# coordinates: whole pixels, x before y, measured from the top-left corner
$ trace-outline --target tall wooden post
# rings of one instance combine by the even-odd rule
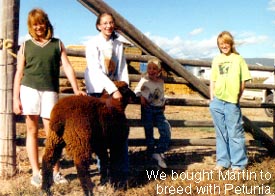
[[[5,178],[14,175],[16,171],[16,148],[15,141],[16,131],[14,118],[12,106],[13,88],[13,83],[14,73],[16,65],[16,58],[10,54],[16,53],[18,42],[19,12],[20,0],[0,0],[0,10],[1,8],[0,17],[0,40],[1,38],[0,45],[0,128],[1,126],[0,135],[0,176]]]

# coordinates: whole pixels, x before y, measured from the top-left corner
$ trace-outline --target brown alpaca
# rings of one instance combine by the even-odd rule
[[[121,100],[115,100],[110,96],[104,95],[100,98],[96,98],[88,96],[71,96],[60,99],[58,103],[53,108],[50,119],[50,131],[46,141],[44,155],[42,161],[42,190],[50,195],[50,188],[53,182],[53,166],[61,156],[62,150],[65,147],[67,154],[72,157],[85,195],[92,195],[93,184],[91,182],[88,170],[89,168],[92,152],[95,152],[99,157],[101,162],[101,178],[107,177],[107,172],[108,162],[110,162],[110,172],[114,170],[114,174],[118,174],[120,170],[116,171],[116,161],[119,160],[123,149],[123,145],[128,141],[129,128],[125,114],[125,109],[130,100],[131,99],[135,98],[135,94],[130,90],[125,82],[116,82],[116,84],[123,97]],[[119,177],[110,173],[111,177],[115,180],[119,180]],[[108,147],[110,150],[110,161],[109,159],[107,151]]]

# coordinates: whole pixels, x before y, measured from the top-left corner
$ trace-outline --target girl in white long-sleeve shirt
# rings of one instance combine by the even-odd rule
[[[96,29],[101,32],[89,42],[86,47],[86,53],[87,67],[85,71],[85,82],[88,95],[98,97],[102,95],[103,90],[105,90],[115,99],[119,99],[123,97],[113,82],[115,80],[124,81],[129,84],[128,70],[123,51],[123,44],[118,40],[115,31],[115,24],[113,16],[109,13],[103,13],[98,16],[96,23]],[[118,145],[116,149],[110,152],[110,169],[108,166],[109,157],[107,152],[97,156],[99,156],[100,162],[101,184],[104,184],[109,180],[107,175],[109,172],[113,181],[115,188],[126,188],[129,169],[128,156],[128,140],[124,143],[116,144],[114,145]]]
[[[123,50],[123,44],[118,40],[114,30],[115,27],[113,18],[110,14],[106,14],[100,16],[96,25],[100,33],[88,42],[86,48],[86,52],[87,68],[85,71],[85,81],[86,85],[87,93],[91,94],[94,93],[101,93],[104,89],[110,94],[114,93],[113,96],[115,98],[121,98],[121,94],[117,91],[117,87],[114,85],[113,80],[124,81],[129,84],[129,79],[127,66]],[[107,56],[109,52],[111,49],[111,56]],[[110,62],[109,66],[104,63]]]

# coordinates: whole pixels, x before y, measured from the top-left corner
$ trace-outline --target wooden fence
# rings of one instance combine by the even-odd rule
[[[274,127],[275,129],[274,117],[272,122],[268,121],[251,121],[244,116],[245,119],[250,122],[248,125],[245,125],[245,130],[253,136],[254,141],[247,141],[249,145],[255,144],[264,146],[271,153],[273,153],[275,145],[274,146],[274,141],[270,136],[260,129],[260,127],[269,128],[273,128],[273,136],[274,134]],[[179,106],[186,107],[184,106],[199,107],[209,107],[209,99],[203,97],[200,99],[170,98],[167,98],[166,105],[169,106]],[[173,146],[196,145],[194,146],[211,146],[215,145],[215,139],[204,139],[198,138],[196,139],[173,139],[170,144]],[[200,119],[192,121],[184,120],[177,120],[171,119],[169,121],[172,127],[188,127],[192,128],[197,127],[213,127],[212,121],[207,121]],[[243,108],[253,108],[258,109],[271,108],[275,108],[275,104],[256,102],[241,102],[240,105]],[[178,59],[176,60],[182,64],[197,67],[211,67],[210,62],[205,61],[191,60]],[[260,90],[267,89],[275,89],[275,85],[258,83],[246,83],[246,89],[256,89]],[[173,75],[173,76],[164,77],[165,83],[176,84],[190,84],[184,78]],[[127,62],[134,61],[142,62],[146,62],[151,57],[148,55],[126,55]],[[249,69],[252,70],[274,72],[274,67],[266,66],[249,65]],[[136,146],[145,146],[145,139],[129,139],[129,145]],[[84,51],[75,50],[71,49],[67,49],[68,56],[73,56],[84,57]],[[129,119],[129,125],[132,127],[141,127],[142,125],[140,119]],[[140,74],[130,74],[130,82],[138,82],[141,76]],[[84,72],[77,72],[76,75],[78,79],[84,79]],[[25,143],[24,139],[21,138],[17,140],[17,145],[24,145]],[[209,80],[201,79],[201,81],[207,85],[209,85]],[[64,72],[61,72],[61,78],[66,78]],[[23,121],[21,117],[18,117],[17,122]],[[38,144],[43,145],[43,139],[42,138]]]
[[[260,127],[265,128],[273,128],[273,138],[274,136],[274,127],[275,129],[274,117],[272,122],[268,121],[251,121],[246,117],[244,116],[249,123],[244,126],[246,132],[250,133],[253,136],[254,140],[247,141],[247,145],[259,145],[264,147],[268,150],[270,154],[274,154],[274,140],[270,136],[260,129]],[[179,106],[186,107],[184,106],[195,107],[209,107],[209,99],[203,97],[201,99],[167,98],[166,105],[169,106]],[[215,139],[208,139],[196,138],[194,139],[172,139],[171,146],[215,146]],[[170,119],[169,121],[172,127],[188,127],[192,128],[207,127],[213,127],[212,121],[208,121],[201,119],[189,121],[184,119],[180,120]],[[240,105],[243,108],[253,108],[258,109],[271,108],[275,108],[275,104],[256,102],[241,102]],[[178,59],[176,60],[182,64],[197,67],[211,67],[210,62],[205,61],[189,60]],[[260,90],[267,89],[275,89],[275,85],[266,84],[258,83],[246,83],[246,89],[256,89]],[[190,84],[184,78],[173,75],[164,78],[166,83],[175,84]],[[127,61],[129,65],[131,61],[146,62],[151,57],[148,55],[126,55]],[[263,71],[274,72],[274,67],[266,66],[249,65],[249,70],[259,71]],[[145,146],[145,139],[129,139],[129,146]],[[75,50],[71,49],[67,49],[68,56],[73,56],[84,57],[84,51]],[[128,119],[130,127],[141,127],[142,125],[140,119]],[[141,76],[140,74],[130,74],[130,82],[138,82]],[[25,145],[25,138],[20,138],[16,140],[16,145]],[[77,72],[76,75],[78,79],[82,80],[84,77],[84,72]],[[39,145],[42,146],[44,145],[44,139],[40,138],[39,141]],[[204,79],[200,80],[207,85],[209,85],[209,81]],[[22,122],[22,117],[18,116],[16,119],[17,122]],[[61,78],[66,78],[64,73],[61,71]]]
[[[273,152],[274,146],[274,140],[258,127],[263,127],[268,128],[272,127],[274,131],[275,124],[273,118],[273,122],[267,121],[251,121],[245,117],[244,117],[246,121],[252,122],[245,126],[245,130],[249,132],[257,142],[250,141],[250,144],[255,143],[260,144],[267,148],[271,152]],[[200,99],[170,98],[167,99],[166,104],[168,106],[178,106],[205,107],[209,107],[209,99],[203,97]],[[202,119],[198,119],[197,121],[177,120],[169,120],[172,127],[213,127],[212,121],[205,121]],[[178,146],[187,145],[215,145],[215,141],[212,139],[201,139],[196,139],[191,140],[187,139],[182,139],[172,140],[172,145]],[[239,103],[242,108],[256,108],[260,109],[267,108],[275,108],[275,104],[256,102],[244,102]],[[210,67],[211,63],[207,61],[177,59],[178,62],[182,64],[197,67]],[[266,84],[258,83],[246,83],[246,89],[256,89],[260,90],[267,89],[274,89],[275,85]],[[166,83],[177,84],[190,84],[184,78],[173,75],[164,78]],[[126,55],[127,62],[130,64],[130,61],[147,62],[151,56],[147,55]],[[274,67],[267,66],[249,65],[249,69],[255,71],[263,71],[274,72]],[[69,49],[67,51],[68,55],[73,56],[84,57],[84,51]],[[129,141],[130,145],[140,146],[141,145],[145,145],[145,139],[133,139]],[[141,127],[142,125],[140,119],[129,119],[129,123],[131,127]],[[130,82],[138,82],[141,76],[140,74],[130,74]],[[77,72],[77,79],[83,79],[83,72]],[[209,80],[201,79],[204,84],[209,85]],[[62,72],[60,77],[66,77]]]

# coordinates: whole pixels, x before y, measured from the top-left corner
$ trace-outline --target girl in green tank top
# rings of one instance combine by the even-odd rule
[[[41,177],[38,159],[38,147],[37,143],[38,135],[38,121],[41,114],[39,108],[37,108],[38,113],[32,114],[34,113],[22,112],[32,103],[31,100],[34,97],[30,97],[30,103],[24,105],[19,96],[25,92],[20,92],[21,85],[43,94],[43,92],[54,92],[58,93],[59,89],[59,78],[60,66],[62,65],[64,71],[72,86],[73,90],[76,95],[86,95],[86,93],[79,90],[74,71],[68,59],[63,43],[58,39],[53,38],[53,28],[46,13],[40,9],[32,9],[28,15],[28,29],[32,39],[27,41],[20,47],[18,54],[18,59],[17,68],[14,80],[13,105],[13,110],[15,114],[20,115],[22,114],[26,116],[27,136],[26,147],[32,170],[31,184],[37,187],[41,186],[42,179]],[[59,174],[59,163],[54,168],[54,183],[67,183],[66,179]],[[47,117],[42,116],[44,128],[47,136],[49,129],[49,113]],[[40,98],[38,106],[34,106],[34,108],[44,104]]]

